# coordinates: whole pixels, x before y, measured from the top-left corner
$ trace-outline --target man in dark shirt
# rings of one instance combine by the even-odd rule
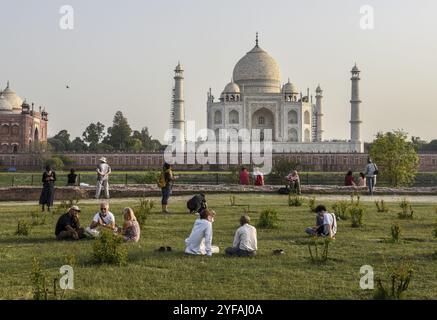
[[[84,237],[84,230],[80,227],[79,216],[80,208],[75,205],[70,208],[68,212],[59,217],[55,229],[55,233],[57,240],[65,240],[69,239],[74,240],[78,240]]]
[[[70,174],[67,175],[68,180],[67,183],[68,186],[76,186],[77,184],[77,174],[75,174],[75,170],[73,168],[70,170]]]

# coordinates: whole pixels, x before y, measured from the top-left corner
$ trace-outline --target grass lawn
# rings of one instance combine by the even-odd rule
[[[433,236],[437,220],[435,205],[414,203],[414,220],[398,220],[399,203],[388,203],[389,213],[377,213],[373,202],[363,203],[366,209],[363,228],[352,228],[350,220],[339,221],[337,237],[330,246],[329,258],[326,264],[320,265],[311,263],[304,228],[315,223],[315,215],[310,213],[306,203],[301,207],[288,207],[287,196],[271,195],[236,195],[236,206],[230,206],[229,195],[209,195],[208,200],[209,206],[218,212],[213,226],[214,230],[213,244],[220,246],[221,252],[213,257],[184,256],[184,240],[190,233],[195,217],[186,213],[185,204],[188,197],[171,198],[172,215],[166,216],[156,211],[147,219],[139,244],[128,244],[128,262],[125,266],[95,265],[92,256],[92,240],[83,240],[76,242],[59,242],[54,240],[54,226],[58,217],[48,213],[46,225],[35,226],[28,237],[14,235],[19,218],[30,218],[30,212],[38,208],[30,206],[0,206],[0,299],[32,299],[32,285],[30,279],[33,256],[38,257],[51,279],[59,274],[59,268],[74,255],[74,290],[67,291],[65,299],[337,299],[372,299],[372,290],[360,290],[360,266],[371,265],[376,275],[388,279],[387,266],[397,265],[404,258],[413,266],[414,274],[409,288],[406,293],[406,299],[437,299],[437,261],[433,255],[437,250],[437,240]],[[246,205],[250,205],[252,219],[255,224],[263,208],[271,207],[278,211],[280,228],[271,230],[258,229],[258,256],[251,258],[231,258],[223,256],[224,248],[231,245],[240,215]],[[121,224],[121,209],[125,206],[136,206],[136,201],[131,202],[112,200],[110,209]],[[96,204],[82,204],[81,223],[87,226],[97,208]],[[393,222],[399,222],[403,232],[400,243],[390,243],[390,229]],[[161,246],[172,246],[173,252],[154,252]],[[277,256],[272,254],[272,249],[284,249],[285,254]],[[156,208],[160,204],[155,197]]]

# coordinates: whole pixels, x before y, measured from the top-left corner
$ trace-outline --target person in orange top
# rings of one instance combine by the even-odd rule
[[[248,170],[244,167],[243,167],[240,172],[239,181],[241,185],[249,185],[249,174]]]

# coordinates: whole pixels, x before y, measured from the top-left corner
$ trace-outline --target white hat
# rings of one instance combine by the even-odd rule
[[[77,205],[73,205],[72,208],[71,206],[69,210],[73,210],[79,212],[81,211],[79,207]]]
[[[101,162],[102,162],[106,163],[107,161],[108,160],[104,157],[103,157],[98,160]]]

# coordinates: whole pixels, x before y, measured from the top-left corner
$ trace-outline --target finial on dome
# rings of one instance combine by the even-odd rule
[[[258,47],[259,40],[258,37],[258,32],[256,32],[256,47]]]
[[[9,88],[10,84],[9,79],[7,82],[7,87],[5,88]]]

